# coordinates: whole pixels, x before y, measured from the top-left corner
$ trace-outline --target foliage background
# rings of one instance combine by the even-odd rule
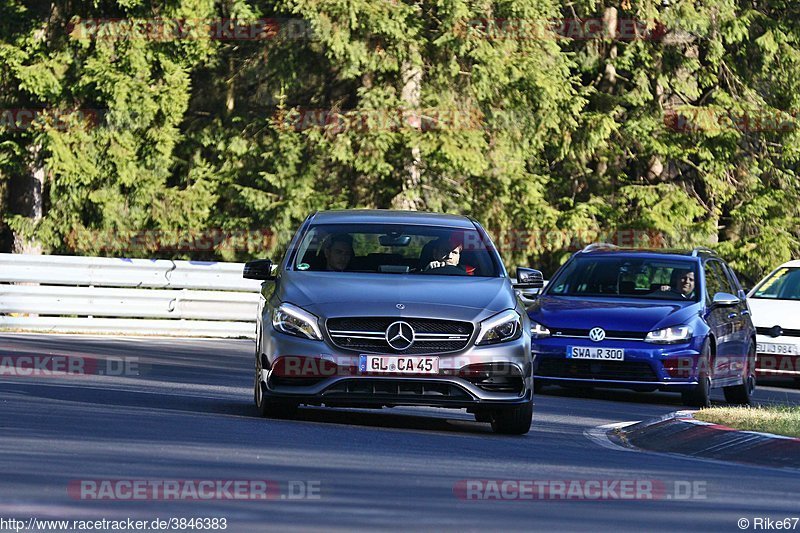
[[[473,215],[493,233],[508,265],[536,265],[549,274],[577,246],[595,240],[625,240],[634,234],[637,245],[714,247],[744,275],[754,278],[800,252],[800,140],[795,116],[800,97],[800,4],[783,0],[627,1],[296,0],[38,1],[0,0],[0,248],[4,251],[38,250],[46,253],[233,260],[280,255],[296,226],[314,209],[358,207],[424,209]],[[105,36],[86,34],[86,22],[100,18],[127,21],[271,20],[264,39],[208,39],[203,32]],[[21,109],[46,110],[50,115],[22,128],[8,118]],[[602,20],[601,34],[574,33],[571,23]],[[560,35],[549,30],[531,33],[530,24],[560,23]],[[633,20],[640,26],[638,36],[626,32]],[[234,247],[216,237],[239,236]],[[213,236],[200,247],[197,235]]]

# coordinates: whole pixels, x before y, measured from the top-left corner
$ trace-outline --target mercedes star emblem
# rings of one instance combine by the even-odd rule
[[[414,330],[411,325],[403,321],[398,321],[389,325],[386,331],[385,338],[390,347],[398,351],[409,349],[414,342]]]

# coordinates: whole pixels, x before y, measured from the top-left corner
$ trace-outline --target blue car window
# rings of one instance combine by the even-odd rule
[[[706,285],[706,301],[710,304],[715,294],[719,292],[727,292],[735,295],[737,291],[732,286],[724,271],[724,266],[718,261],[714,260],[710,260],[705,263]]]
[[[587,256],[574,258],[549,285],[548,294],[570,296],[681,300],[697,301],[697,291],[694,286],[697,279],[697,263],[689,260],[614,256]]]

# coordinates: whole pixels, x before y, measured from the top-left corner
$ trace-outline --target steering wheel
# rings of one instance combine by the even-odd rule
[[[663,295],[664,297],[668,297],[671,299],[674,297],[678,297],[682,299],[687,299],[689,298],[679,291],[671,287],[669,289],[665,290],[658,289],[650,293],[651,296],[659,296]]]
[[[427,270],[427,272],[435,272],[436,274],[449,275],[467,275],[466,271],[458,266],[450,265],[445,265],[445,266],[434,268]]]

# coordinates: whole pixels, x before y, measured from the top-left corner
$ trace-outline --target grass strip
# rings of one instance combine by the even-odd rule
[[[694,417],[699,420],[722,425],[741,430],[762,432],[794,437],[800,437],[800,406],[760,406],[756,407],[714,407],[703,409],[695,413]]]

